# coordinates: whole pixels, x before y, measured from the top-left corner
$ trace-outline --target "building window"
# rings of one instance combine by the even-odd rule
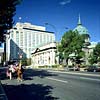
[[[16,31],[16,33],[19,33],[19,31]]]

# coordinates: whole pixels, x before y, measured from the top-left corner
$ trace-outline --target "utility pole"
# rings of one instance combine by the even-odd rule
[[[49,23],[45,23],[45,25],[49,25],[50,26],[54,29],[56,38],[56,54],[57,58],[56,56],[57,64],[59,64],[59,56],[58,52],[59,54],[58,49],[58,39],[57,41],[58,32],[55,26],[55,25]]]
[[[54,29],[56,38],[56,54],[57,58],[56,56],[57,64],[61,63],[60,62],[59,59],[60,61],[59,56],[58,45],[59,45],[58,38],[58,31],[55,25],[52,24],[47,22],[46,24],[45,22],[45,25],[49,25],[50,26]],[[64,29],[68,29],[68,27],[64,27]]]
[[[4,39],[5,37],[4,44],[4,62],[8,61],[9,59],[7,54],[8,52],[8,45],[6,44],[9,44],[10,34],[9,36],[9,32],[8,30],[8,34],[4,34]]]

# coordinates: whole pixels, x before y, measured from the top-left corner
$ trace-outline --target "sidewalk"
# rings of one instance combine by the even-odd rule
[[[8,100],[4,90],[2,86],[1,81],[0,82],[0,100]]]

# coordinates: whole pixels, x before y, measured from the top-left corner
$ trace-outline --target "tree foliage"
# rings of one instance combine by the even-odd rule
[[[84,51],[83,53],[82,49],[84,42],[84,37],[77,32],[73,32],[71,29],[70,31],[66,32],[62,37],[60,45],[58,46],[58,50],[59,52],[65,54],[62,56],[65,56],[63,57],[67,59],[68,58],[70,54],[75,53],[75,54],[77,57],[77,59],[83,58],[81,57],[84,55]]]
[[[100,62],[100,42],[98,42],[96,46],[93,50],[92,54],[91,54],[89,62],[92,64]]]
[[[13,19],[14,14],[15,16],[16,9],[16,5],[17,5],[22,1],[20,0],[1,0],[0,3],[0,41],[4,42],[5,38],[4,38],[6,33],[7,34],[8,34],[8,30],[12,28],[14,22]]]
[[[100,41],[96,46],[93,51],[93,53],[97,58],[100,57]]]

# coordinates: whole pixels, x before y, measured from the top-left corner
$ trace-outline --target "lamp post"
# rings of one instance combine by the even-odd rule
[[[55,26],[55,25],[49,23],[45,23],[45,25],[49,25],[50,26],[54,29],[56,38],[56,48],[57,50],[56,55],[58,56],[58,43],[57,40],[58,32]],[[59,57],[58,57],[57,57],[56,61],[57,59],[57,64],[59,64]]]
[[[51,24],[47,22],[46,24],[45,22],[45,25],[49,25],[50,26],[55,30],[56,42],[56,46],[57,52],[56,50],[57,60],[57,64],[59,64],[59,56],[58,45],[59,41],[58,43],[58,31],[56,27],[54,26],[56,25]],[[64,29],[69,29],[66,27],[64,27]]]
[[[57,40],[58,33],[56,28],[55,25],[49,23],[45,23],[45,25],[49,25],[50,26],[54,29],[56,37],[56,42]]]
[[[58,36],[58,31],[55,25],[52,24],[47,22],[46,24],[45,22],[45,25],[49,25],[50,26],[54,29],[56,37],[56,41],[58,42],[58,38],[57,40]],[[69,28],[67,27],[61,27],[67,30]]]
[[[6,54],[8,54],[7,50],[8,52],[8,45],[9,41],[8,41],[10,37],[10,35],[8,34],[4,34],[4,39],[5,37],[4,44],[4,61],[5,63],[8,59],[9,61],[9,56]],[[8,32],[9,34],[9,31]]]
[[[20,65],[22,63],[21,59],[22,61],[23,54],[18,52],[19,57],[19,61]]]

